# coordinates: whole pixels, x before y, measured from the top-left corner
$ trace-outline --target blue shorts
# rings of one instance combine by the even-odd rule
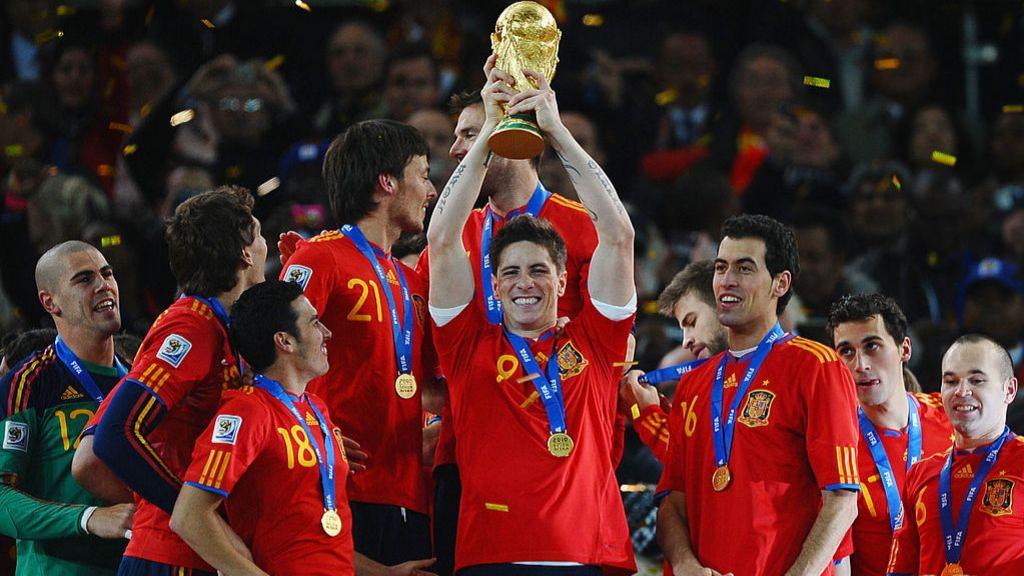
[[[124,556],[121,561],[118,571],[118,576],[217,576],[215,572],[206,571],[190,568],[170,565],[129,556]]]

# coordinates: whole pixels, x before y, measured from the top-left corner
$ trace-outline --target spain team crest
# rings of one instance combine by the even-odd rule
[[[569,341],[560,348],[557,355],[560,377],[564,380],[579,375],[589,363],[578,349]]]
[[[739,422],[749,427],[755,427],[765,426],[769,425],[770,408],[777,394],[767,390],[756,390],[749,393],[741,415],[738,419]]]
[[[1006,478],[996,478],[987,481],[984,496],[980,509],[984,512],[992,516],[1000,516],[1012,514],[1012,495],[1015,482]]]

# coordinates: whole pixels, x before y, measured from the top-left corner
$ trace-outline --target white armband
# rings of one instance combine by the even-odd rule
[[[470,304],[469,303],[452,308],[439,308],[428,304],[429,311],[431,316],[438,327],[442,327],[457,317]]]
[[[623,306],[618,306],[605,303],[592,298],[591,301],[595,308],[606,318],[612,321],[620,321],[629,317],[635,313],[637,309],[637,295],[635,290],[629,301]]]

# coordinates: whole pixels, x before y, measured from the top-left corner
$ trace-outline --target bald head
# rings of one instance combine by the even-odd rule
[[[943,356],[944,361],[957,347],[981,347],[984,351],[985,356],[995,369],[995,376],[1003,380],[1008,380],[1014,376],[1012,359],[1006,349],[989,337],[978,334],[967,334],[958,338],[950,347]]]
[[[98,252],[95,247],[85,242],[77,240],[71,240],[57,245],[45,252],[38,260],[35,270],[35,280],[38,291],[54,292],[60,282],[61,274],[69,271],[67,263],[68,256],[79,252],[88,251]]]

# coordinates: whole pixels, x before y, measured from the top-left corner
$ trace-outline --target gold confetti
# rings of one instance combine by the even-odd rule
[[[312,11],[311,7],[305,2],[302,0],[295,0],[295,5],[304,10],[308,12]]]
[[[957,160],[955,156],[937,150],[932,152],[931,159],[935,162],[951,167],[955,165]]]
[[[641,414],[638,404],[633,403],[630,408],[632,419],[635,420],[639,418]]]
[[[509,508],[507,505],[487,502],[485,502],[485,508],[488,510],[504,512],[508,512]]]
[[[99,164],[96,169],[97,174],[102,177],[108,177],[112,175],[114,171],[112,166],[108,164]]]
[[[282,54],[278,54],[264,64],[266,70],[273,71],[280,67],[285,61],[285,56]]]
[[[50,29],[40,33],[36,35],[35,41],[37,45],[41,45],[46,43],[59,37],[63,37],[63,32],[59,30],[54,29]]]
[[[529,406],[539,398],[539,394],[535,389],[528,398],[522,403],[520,405],[521,409],[525,409]]]
[[[647,486],[643,484],[621,484],[620,487],[620,492],[633,493],[638,493],[647,491]]]
[[[1003,113],[1019,113],[1024,112],[1024,105],[1017,104],[1015,105],[1005,105],[1001,108]]]
[[[627,367],[636,365],[639,363],[636,361],[624,361],[620,362],[615,362],[613,363],[613,367]]]
[[[215,28],[215,26],[210,20],[206,19],[202,19],[201,21],[207,28],[211,29]]]
[[[897,191],[901,191],[901,182],[897,175],[893,174],[891,178],[891,182],[896,189]]]
[[[817,87],[827,89],[830,87],[830,80],[826,78],[822,78],[809,76],[804,76],[803,80],[803,84],[809,86]]]
[[[23,145],[19,144],[11,144],[4,147],[4,155],[10,158],[14,158],[21,157],[24,153],[24,149]]]
[[[538,374],[534,373],[533,374],[529,374],[525,376],[521,377],[517,379],[517,383],[522,383],[529,382],[535,379],[540,377]]]
[[[582,18],[582,22],[584,26],[593,27],[601,27],[604,23],[604,19],[602,15],[598,14],[585,14]]]
[[[137,144],[132,143],[127,145],[123,148],[123,154],[126,156],[133,154],[137,149]]]
[[[242,167],[237,165],[233,165],[226,168],[225,175],[229,180],[237,180],[241,176],[242,172]]]
[[[111,236],[106,236],[101,238],[101,247],[105,247],[118,246],[121,244],[122,240],[120,235],[113,235]]]
[[[279,188],[281,183],[279,178],[276,176],[259,185],[257,189],[257,196],[262,197]]]
[[[195,114],[194,110],[190,109],[186,109],[175,114],[170,118],[170,126],[176,126],[190,121],[194,118]]]
[[[56,14],[61,17],[75,14],[78,9],[72,6],[62,5],[56,8]]]
[[[151,104],[147,103],[140,108],[139,114],[142,119],[146,118],[152,112],[152,108]]]
[[[655,98],[655,102],[660,106],[665,106],[675,101],[678,97],[678,92],[674,89],[667,89],[656,94]]]
[[[900,68],[900,60],[897,58],[882,58],[874,60],[874,65],[877,70],[892,70]]]

